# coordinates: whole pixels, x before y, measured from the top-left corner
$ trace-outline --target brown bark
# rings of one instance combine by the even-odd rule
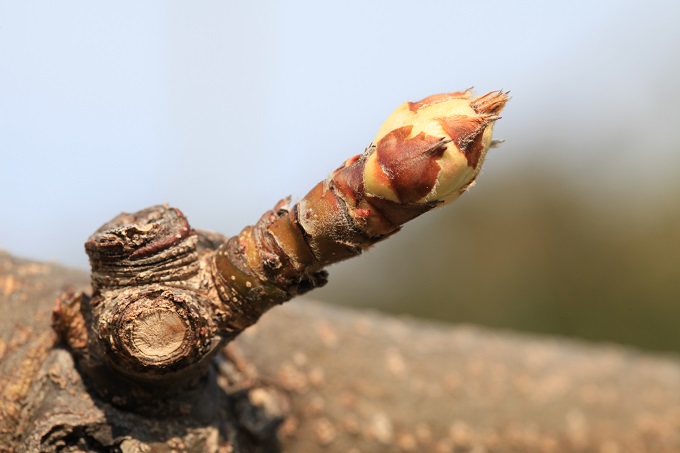
[[[279,450],[275,431],[288,407],[287,396],[275,386],[246,375],[240,368],[226,364],[225,359],[211,367],[209,374],[193,389],[173,398],[160,399],[146,405],[141,412],[126,411],[101,399],[90,386],[94,382],[115,392],[115,384],[123,387],[128,384],[116,376],[88,372],[85,380],[75,364],[73,355],[58,342],[57,336],[51,328],[50,312],[64,288],[86,289],[90,281],[85,273],[66,269],[59,266],[25,261],[0,252],[0,305],[3,313],[0,324],[0,451],[36,452],[41,451],[197,451],[226,451],[263,452]],[[119,388],[120,393],[129,396],[130,388]],[[79,338],[70,338],[75,345]]]
[[[201,387],[181,398],[158,403],[161,411],[141,413],[125,411],[103,401],[85,386],[69,352],[53,345],[55,335],[50,328],[50,314],[55,299],[66,285],[83,290],[90,284],[86,274],[56,265],[31,262],[0,253],[0,424],[0,451],[241,451],[277,451],[276,428],[284,451],[548,452],[680,452],[680,359],[674,356],[661,357],[611,345],[590,345],[562,339],[528,336],[464,326],[448,327],[335,308],[301,300],[275,309],[219,353],[212,365],[215,387]]]

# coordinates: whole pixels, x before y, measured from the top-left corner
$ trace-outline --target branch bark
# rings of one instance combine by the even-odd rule
[[[282,451],[322,451],[513,452],[680,452],[680,358],[673,356],[662,357],[612,345],[591,345],[569,340],[490,331],[470,326],[449,327],[299,301],[274,309],[218,354],[212,366],[218,388],[186,395],[183,401],[175,401],[182,416],[124,411],[101,399],[84,384],[69,352],[53,345],[55,335],[50,328],[50,313],[55,299],[66,285],[82,290],[90,284],[87,274],[50,264],[31,262],[0,253],[0,389],[0,451],[278,451],[280,438]]]

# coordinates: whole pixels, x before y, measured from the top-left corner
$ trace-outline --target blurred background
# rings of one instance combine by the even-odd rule
[[[332,267],[330,284],[309,296],[321,300],[432,319],[627,344],[660,351],[680,351],[680,26],[680,3],[670,1],[530,2],[375,1],[199,2],[164,1],[97,3],[82,1],[42,2],[0,2],[0,248],[20,256],[88,268],[82,242],[100,225],[118,213],[166,202],[183,209],[194,226],[234,234],[285,195],[301,196],[348,157],[363,151],[384,119],[400,102],[474,86],[479,94],[498,89],[511,90],[512,99],[495,128],[495,138],[507,140],[491,153],[476,187],[449,208],[436,211],[407,225],[403,232],[358,259]]]

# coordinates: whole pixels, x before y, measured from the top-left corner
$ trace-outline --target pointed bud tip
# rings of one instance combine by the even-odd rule
[[[504,92],[499,90],[490,92],[473,100],[470,104],[477,114],[486,114],[497,115],[502,110],[509,99],[508,95],[510,91]]]

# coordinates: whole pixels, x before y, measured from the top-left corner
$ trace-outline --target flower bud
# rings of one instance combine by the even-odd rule
[[[404,103],[393,112],[381,127],[371,145],[364,169],[364,189],[366,194],[399,203],[428,203],[451,202],[472,185],[480,170],[486,153],[491,145],[493,125],[508,99],[507,94],[499,90],[474,99],[470,90],[431,96],[417,102]]]

